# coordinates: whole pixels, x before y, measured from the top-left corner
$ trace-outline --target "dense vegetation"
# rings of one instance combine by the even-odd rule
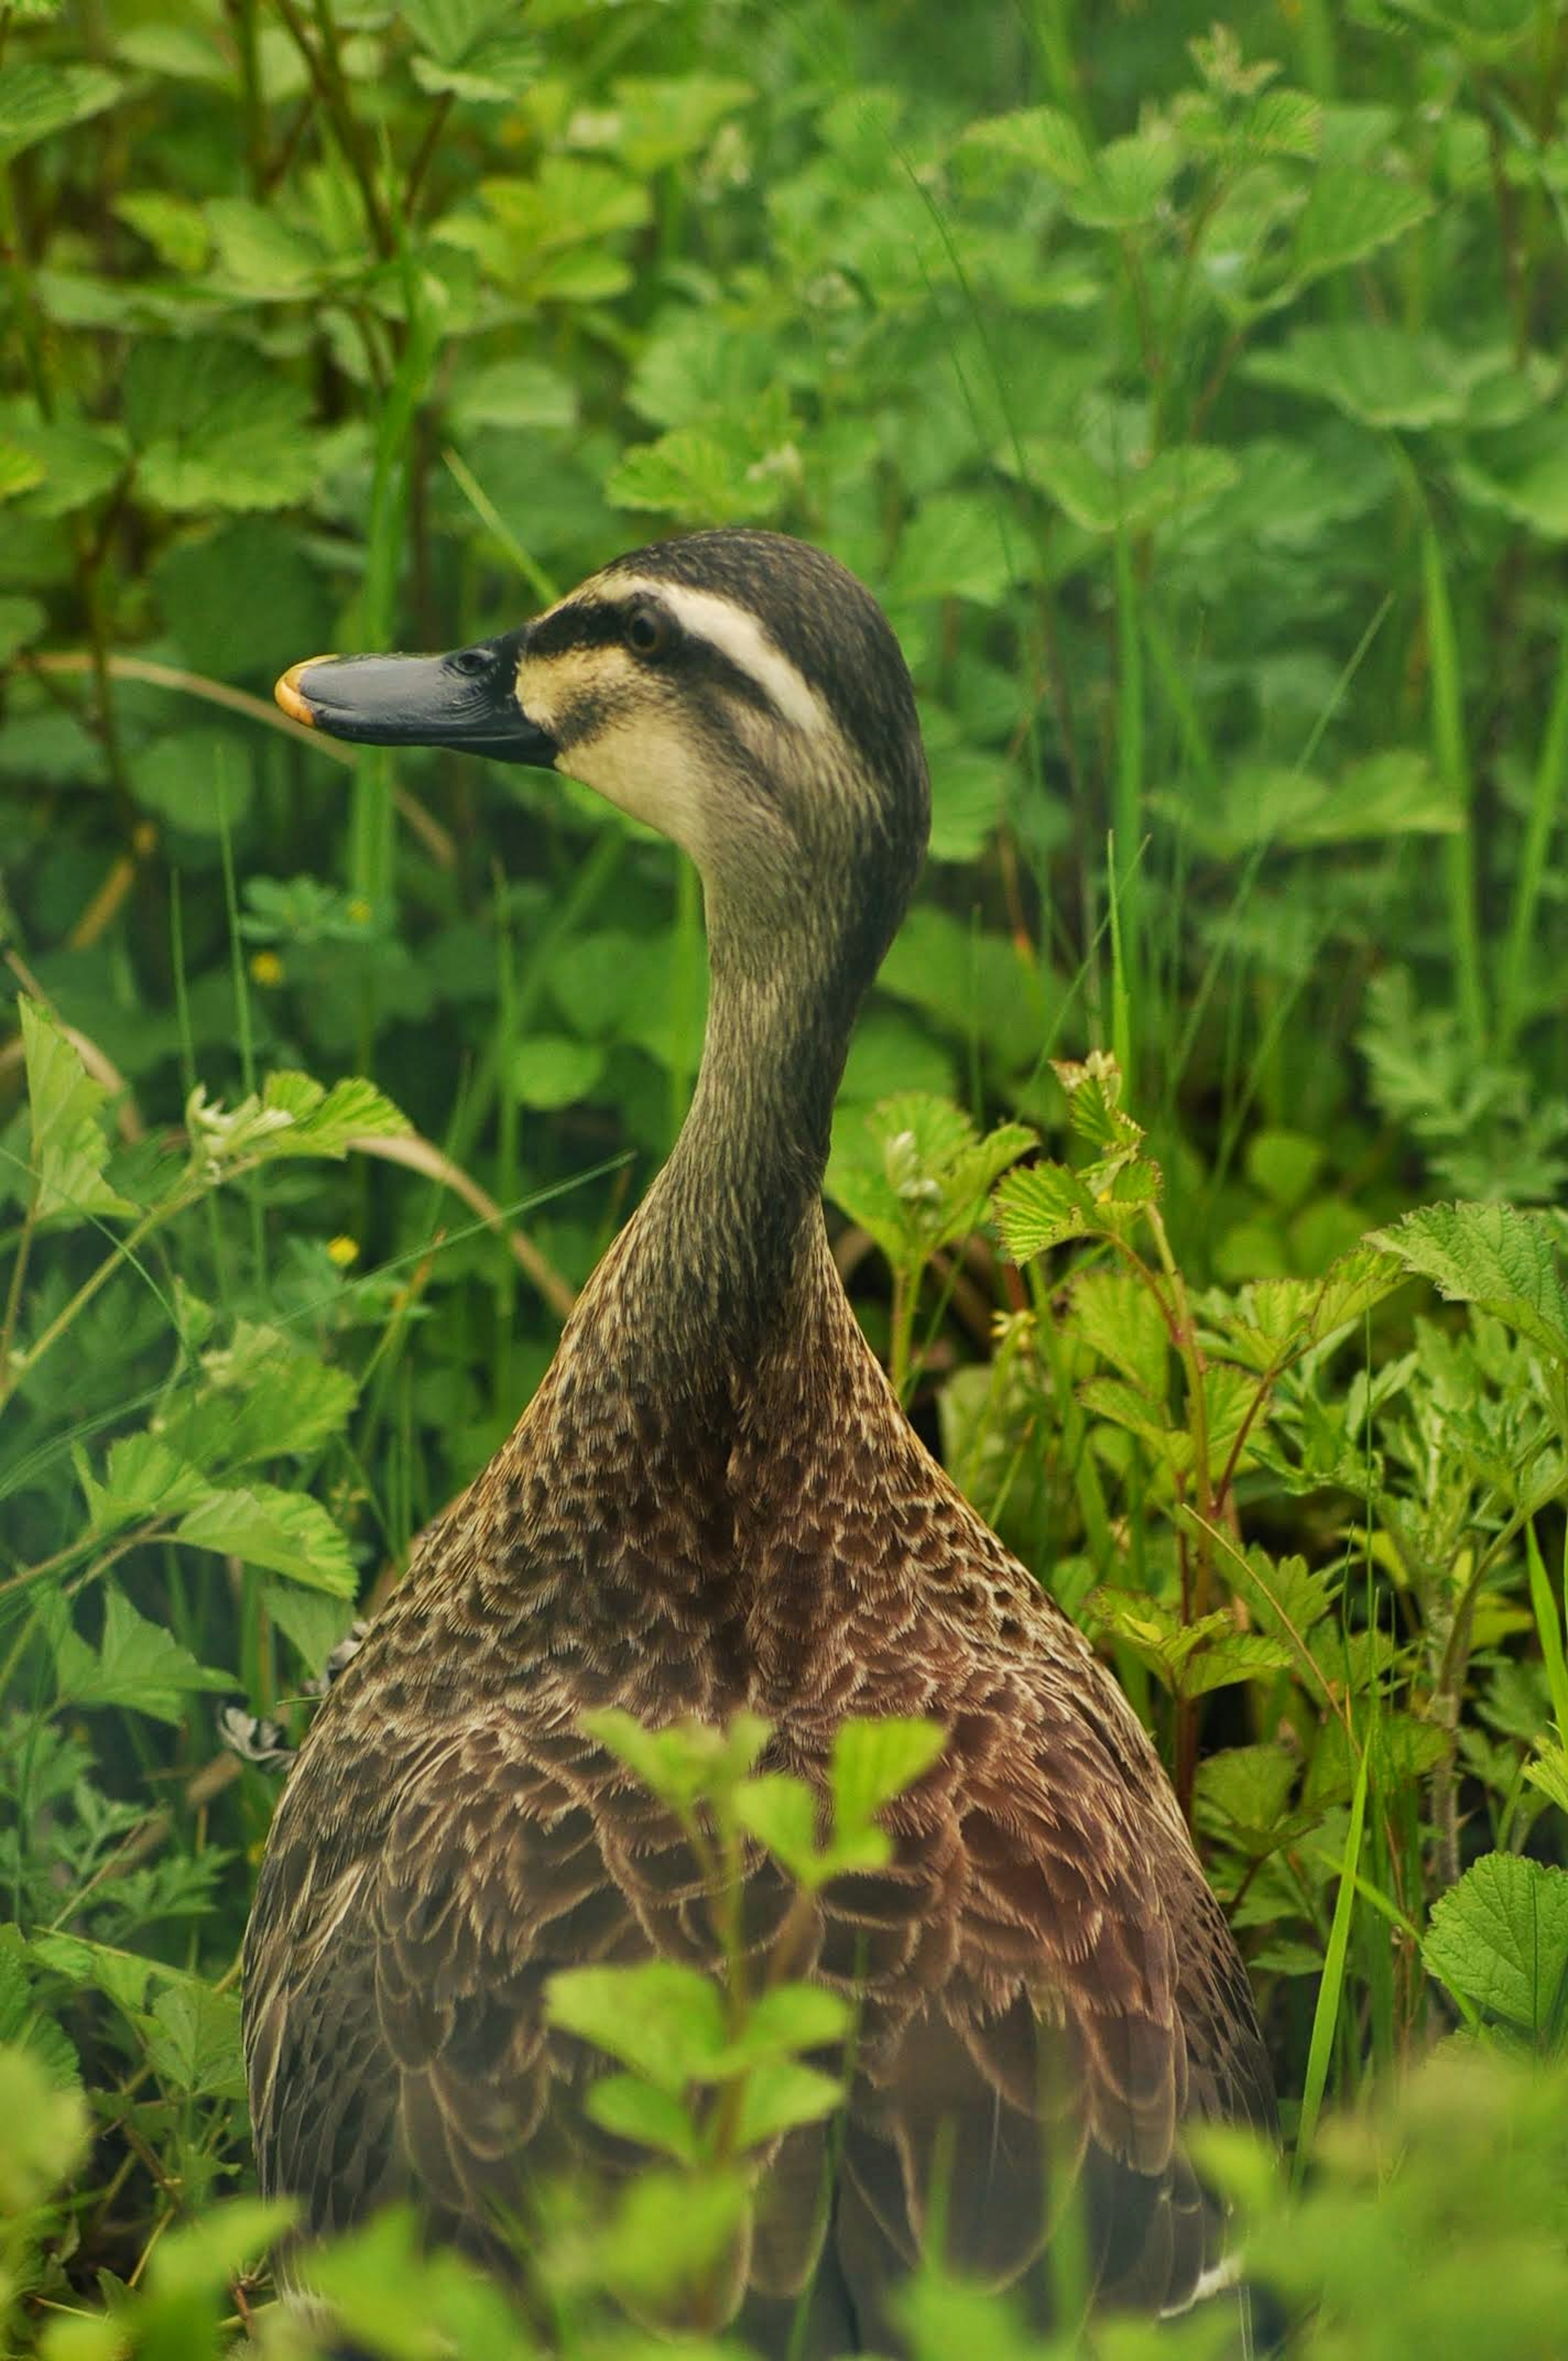
[[[375,0],[25,0],[0,6],[0,636],[7,1012],[0,1038],[0,2337],[58,2360],[217,2352],[274,2222],[248,2202],[235,1959],[277,1771],[222,1745],[225,1704],[298,1734],[328,1652],[515,1419],[573,1296],[679,1125],[702,1035],[701,910],[669,850],[556,778],[313,745],[266,701],[276,671],[322,646],[454,645],[509,624],[619,548],[696,522],[763,521],[824,542],[883,598],[915,669],[936,785],[932,862],[853,1047],[828,1181],[843,1268],[912,1413],[976,1502],[1107,1651],[1158,1739],[1254,1973],[1283,2092],[1296,2180],[1235,2142],[1212,2151],[1305,2355],[1527,2355],[1568,2307],[1568,1677],[1563,1649],[1568,1356],[1565,942],[1568,20],[1554,0],[1409,0],[1011,8],[943,1]],[[551,2271],[569,2350],[642,2351],[600,2315],[607,2292],[650,2310],[710,2274],[746,2198],[744,2136],[833,2097],[798,2059],[822,2022],[785,1984],[763,2029],[696,1991],[560,1994],[625,2067],[618,2106],[660,2159],[613,2224],[564,2212]],[[532,2352],[526,2328],[390,2221],[328,2266],[360,2342],[390,2355]],[[636,1758],[719,1829],[755,1826],[804,1881],[827,1873],[786,1798],[756,1796],[742,1732]],[[933,2279],[916,2295],[922,2352],[1038,2353],[979,2298]],[[874,1845],[873,1806],[913,1766],[847,1756],[835,1843]],[[1100,2331],[1104,2355],[1224,2350],[1231,2323]],[[307,2349],[275,2312],[269,2350]]]

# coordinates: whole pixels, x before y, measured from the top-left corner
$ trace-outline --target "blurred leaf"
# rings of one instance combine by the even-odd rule
[[[1347,322],[1336,325],[1297,326],[1280,347],[1255,354],[1244,367],[1254,380],[1322,399],[1367,426],[1418,430],[1461,420],[1465,407],[1465,373],[1458,354],[1437,338],[1373,323]]]
[[[268,367],[249,347],[219,337],[181,344],[150,341],[134,345],[124,377],[124,416],[138,456],[137,479],[147,498],[173,512],[284,508],[306,497],[314,483],[318,466],[313,437],[307,424],[308,397],[302,389]]]
[[[872,1824],[878,1811],[912,1787],[941,1756],[948,1735],[940,1722],[893,1716],[878,1719],[852,1719],[842,1722],[835,1737],[830,1776],[835,1810],[835,1836],[854,1834]]]
[[[1358,262],[1406,234],[1432,213],[1434,203],[1430,191],[1415,182],[1399,181],[1369,171],[1326,166],[1314,176],[1298,226],[1291,263],[1291,278],[1302,284]]]
[[[8,60],[0,68],[0,163],[97,114],[118,101],[124,87],[119,78],[103,68],[86,64],[55,65]]]
[[[636,1967],[567,1969],[548,1979],[545,2005],[548,2021],[619,2059],[658,2091],[675,2098],[691,2083],[710,2081],[722,2061],[727,2032],[722,1995],[717,1984],[695,1969],[674,1961],[653,1960]]]

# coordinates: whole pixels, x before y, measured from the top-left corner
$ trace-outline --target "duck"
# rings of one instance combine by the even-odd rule
[[[942,1730],[940,1756],[883,1815],[892,1859],[833,1880],[815,1897],[795,1971],[852,1997],[858,2029],[839,2116],[782,2135],[762,2160],[755,2235],[734,2274],[723,2322],[764,2357],[905,2352],[898,2290],[925,2258],[1014,2295],[1042,2325],[1060,2308],[1049,2242],[1073,2197],[1094,2302],[1177,2312],[1226,2277],[1226,2216],[1186,2150],[1193,2122],[1277,2125],[1269,2065],[1244,1964],[1149,1736],[1077,1626],[988,1527],[916,1434],[854,1316],[831,1251],[821,1196],[834,1104],[856,1013],[910,900],[928,834],[929,784],[912,683],[894,631],[870,591],[825,551],[773,531],[697,530],[621,555],[531,621],[453,653],[318,657],[291,666],[275,694],[294,720],[346,741],[446,748],[565,774],[674,842],[700,873],[711,980],[706,1038],[688,1112],[669,1158],[589,1279],[510,1440],[422,1540],[403,1580],[330,1689],[291,1771],[266,1845],[244,1952],[245,2049],[260,2188],[295,2199],[307,2242],[345,2228],[388,2200],[411,2200],[432,2235],[500,2269],[497,2218],[589,2153],[583,2097],[602,2059],[548,2014],[547,1982],[565,1967],[713,1957],[703,1872],[681,1827],[583,1720],[613,1707],[653,1729],[758,1714],[772,1730],[762,1765],[825,1786],[836,1733],[847,1718],[927,1717]],[[776,1864],[751,1862],[748,1901],[767,1920]]]

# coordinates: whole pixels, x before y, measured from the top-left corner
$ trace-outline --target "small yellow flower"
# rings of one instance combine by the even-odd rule
[[[357,1260],[360,1251],[358,1243],[352,1236],[339,1234],[328,1242],[326,1251],[333,1263],[341,1269],[347,1269]]]
[[[271,989],[280,984],[284,977],[283,963],[275,950],[262,949],[252,955],[249,961],[249,972],[254,982],[260,986]]]
[[[347,916],[357,924],[362,926],[369,924],[373,915],[370,904],[362,897],[355,897],[347,904]]]

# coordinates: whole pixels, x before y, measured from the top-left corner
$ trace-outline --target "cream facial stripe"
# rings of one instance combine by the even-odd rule
[[[717,593],[663,578],[617,575],[605,586],[620,599],[644,594],[666,607],[685,631],[709,642],[762,688],[781,717],[806,734],[827,731],[833,727],[828,708],[793,663],[767,638],[753,614]]]

